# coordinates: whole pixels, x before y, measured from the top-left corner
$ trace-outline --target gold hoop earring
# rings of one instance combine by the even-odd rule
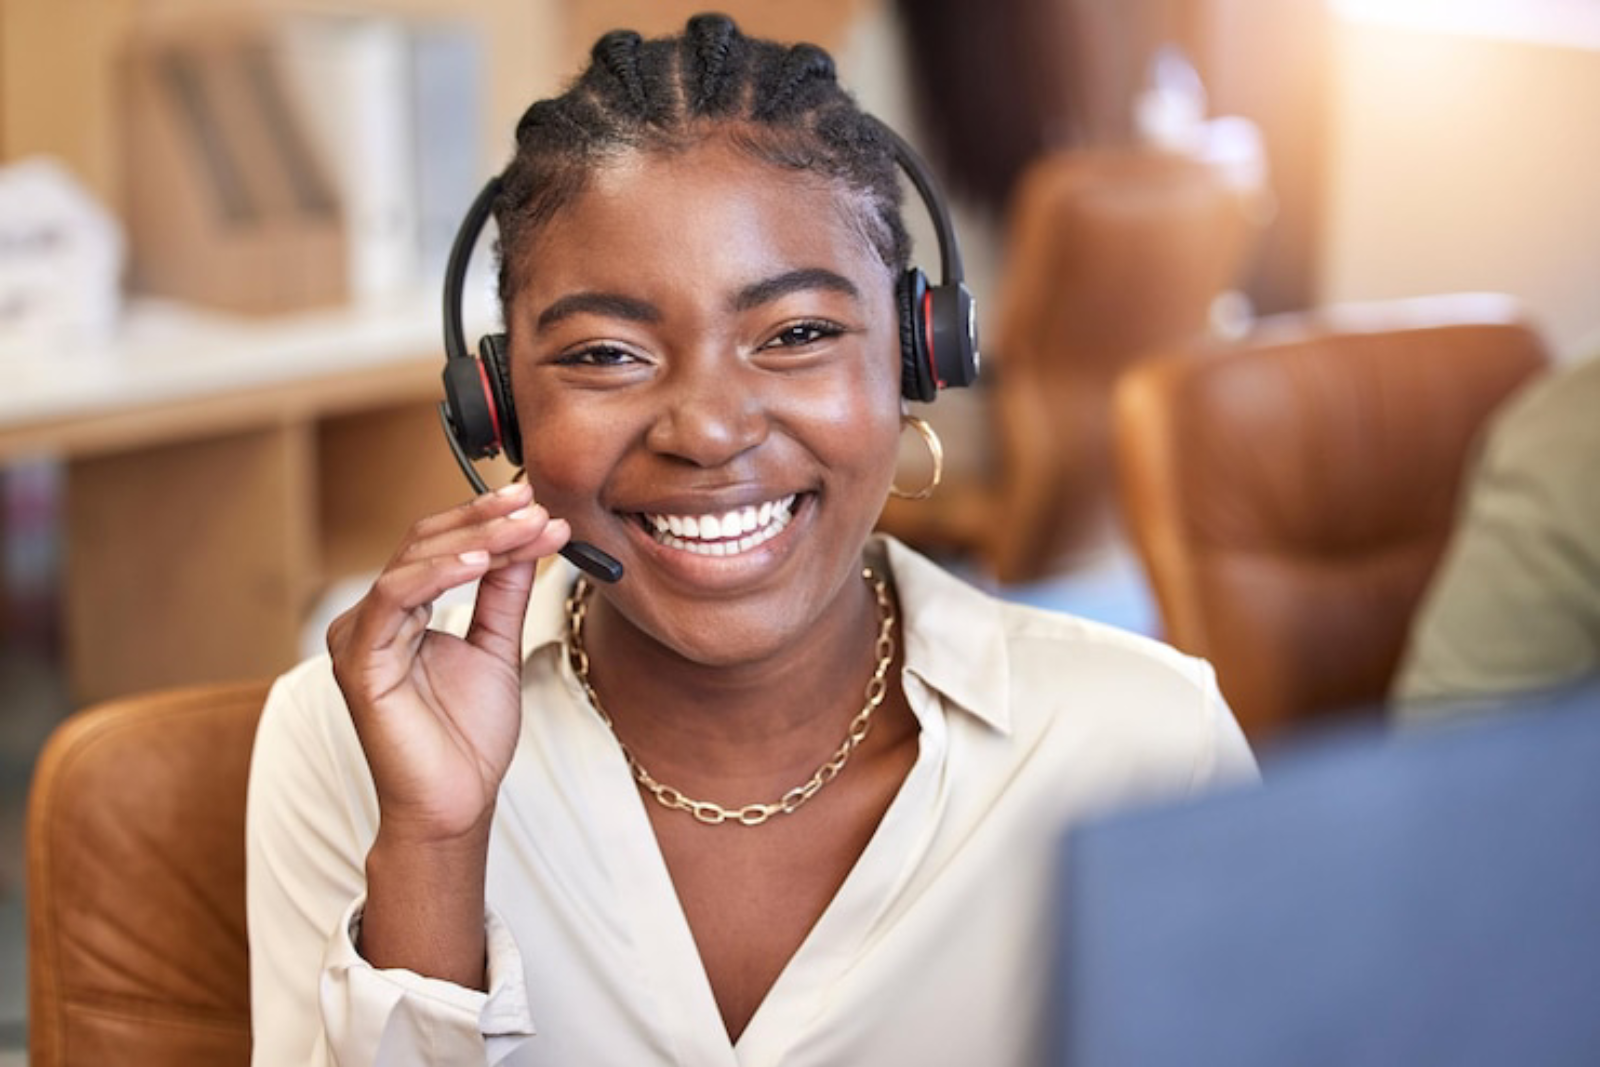
[[[905,415],[902,419],[902,424],[911,426],[922,438],[930,454],[933,468],[929,483],[916,492],[907,492],[891,484],[890,494],[896,498],[910,500],[921,500],[930,497],[940,484],[942,479],[943,459],[942,443],[932,426],[925,420],[917,416]]]

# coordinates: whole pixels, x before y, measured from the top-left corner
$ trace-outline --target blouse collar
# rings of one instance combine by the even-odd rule
[[[1009,695],[1009,667],[1001,602],[953,575],[892,537],[877,535],[868,543],[867,556],[890,573],[901,611],[905,674],[961,711],[1002,732],[1010,732]],[[565,602],[578,573],[574,567],[558,557],[542,566],[531,597],[523,632],[524,662],[546,647],[562,645],[566,629]],[[916,699],[912,707],[922,714]]]

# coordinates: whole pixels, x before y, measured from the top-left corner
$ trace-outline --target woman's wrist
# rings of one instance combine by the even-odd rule
[[[488,832],[444,840],[424,840],[402,833],[385,834],[382,828],[366,859],[367,896],[357,948],[364,959],[379,969],[399,968],[478,990],[485,989],[486,954],[484,928],[485,890]]]

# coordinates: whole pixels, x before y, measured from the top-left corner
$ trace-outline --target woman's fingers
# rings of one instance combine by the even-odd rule
[[[571,535],[564,520],[552,520],[543,507],[532,503],[525,485],[513,484],[521,492],[496,492],[417,523],[402,546],[355,609],[338,622],[340,643],[378,652],[409,641],[417,616],[427,619],[426,611],[440,595],[475,580],[482,580],[509,565],[529,563],[557,552]],[[490,614],[499,617],[510,611],[526,611],[526,591],[518,592],[520,581],[514,577],[502,593],[495,590],[503,583],[489,582]],[[507,618],[493,624],[493,633],[520,633],[520,614],[514,627]],[[330,647],[334,647],[335,633],[330,630]]]
[[[402,563],[393,563],[379,575],[366,595],[340,622],[348,618],[348,624],[341,636],[344,647],[369,651],[385,651],[410,639],[418,618],[426,623],[433,601],[449,590],[481,578],[492,563],[492,555],[469,552],[424,558]]]
[[[414,526],[389,564],[391,569],[406,563],[450,556],[465,556],[472,562],[480,561],[483,551],[491,554],[491,565],[514,558],[536,558],[543,553],[539,542],[552,518],[543,506],[526,499],[509,506],[505,498],[483,497],[462,511],[453,509],[446,522],[434,523],[425,520]]]
[[[522,628],[537,567],[537,560],[557,552],[570,538],[570,528],[564,519],[549,519],[540,535],[526,544],[512,560],[489,570],[480,581],[472,619],[466,635],[466,641],[508,662],[514,661],[520,652]]]
[[[532,488],[526,482],[513,482],[441,512],[422,518],[413,525],[400,551],[404,552],[413,542],[425,540],[458,528],[469,526],[506,514],[531,504],[533,500]]]
[[[531,491],[519,484],[417,522],[359,603],[335,621],[328,632],[333,668],[372,771],[387,826],[408,825],[433,838],[452,838],[480,824],[514,750],[520,717],[518,656],[522,625],[538,560],[556,552],[571,537],[570,527],[533,503]],[[448,590],[476,580],[479,587],[466,639],[430,630],[433,602]]]

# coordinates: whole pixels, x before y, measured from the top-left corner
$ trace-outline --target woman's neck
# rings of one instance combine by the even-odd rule
[[[817,759],[839,745],[847,726],[866,702],[866,685],[876,665],[880,612],[872,587],[862,580],[849,581],[801,637],[786,641],[765,656],[732,665],[706,665],[692,660],[638,628],[602,598],[593,595],[584,631],[591,664],[590,680],[617,734],[662,781],[675,769],[706,779],[755,778],[813,769]]]

